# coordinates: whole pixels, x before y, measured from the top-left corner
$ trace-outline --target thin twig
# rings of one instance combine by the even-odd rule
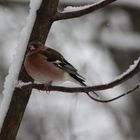
[[[89,94],[91,93],[87,93],[88,96],[93,100],[97,102],[104,103],[108,103],[116,100],[127,95],[132,93],[137,90],[140,86],[140,82],[137,86],[132,89],[131,89],[128,91],[116,97],[111,99],[103,100],[95,98],[91,95]]]
[[[90,13],[94,11],[102,8],[106,6],[115,1],[117,0],[102,0],[94,4],[87,8],[76,11],[64,12],[57,12],[55,16],[54,17],[54,21],[58,20],[62,20],[67,19],[79,17]]]

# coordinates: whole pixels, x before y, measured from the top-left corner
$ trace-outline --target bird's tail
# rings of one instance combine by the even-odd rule
[[[71,77],[77,81],[78,81],[78,84],[79,82],[81,86],[87,87],[87,85],[85,83],[85,78],[80,75],[77,73],[77,75],[74,74],[70,74]],[[94,93],[99,99],[99,96],[96,92],[92,91],[90,92]],[[89,92],[86,92],[88,96],[89,96]]]

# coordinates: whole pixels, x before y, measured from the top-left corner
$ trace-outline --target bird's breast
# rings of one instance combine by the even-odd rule
[[[58,68],[54,65],[48,62],[47,61],[45,58],[39,55],[30,55],[32,56],[27,56],[25,59],[25,64],[24,62],[25,68],[26,70],[29,75],[35,80],[39,82],[44,83],[51,81],[58,81],[63,79],[64,73],[61,69]]]

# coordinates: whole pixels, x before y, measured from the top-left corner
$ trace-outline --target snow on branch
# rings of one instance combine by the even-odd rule
[[[64,9],[63,13],[66,12],[73,12],[81,10],[86,9],[94,5],[92,4],[87,4],[89,5],[79,6],[68,6],[65,8]]]
[[[140,55],[137,60],[135,60],[133,64],[129,66],[129,68],[123,73],[117,77],[115,78],[115,82],[117,80],[118,82],[118,80],[123,78],[125,75],[129,75],[131,73],[136,69],[140,70],[139,69],[140,57]]]
[[[75,8],[70,7],[64,8],[66,9],[62,12],[57,12],[54,18],[54,22],[56,20],[60,20],[74,18],[82,16],[90,13],[94,11],[102,8],[106,6],[115,1],[117,0],[102,0],[96,3],[91,5],[89,5],[78,7],[73,7]]]

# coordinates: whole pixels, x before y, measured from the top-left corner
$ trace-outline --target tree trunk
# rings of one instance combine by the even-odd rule
[[[17,135],[18,130],[25,110],[31,94],[31,89],[22,90],[22,89],[15,88],[9,107],[8,111],[4,120],[0,135],[0,140],[15,140]],[[56,13],[59,0],[42,0],[42,2],[40,8],[37,12],[37,16],[33,27],[32,32],[30,36],[29,42],[35,40],[35,41],[39,41],[43,43],[45,43],[47,37],[50,29],[53,22],[53,17],[55,14]],[[24,82],[33,81],[27,74],[24,68],[23,63],[19,74],[18,80],[22,80]],[[25,54],[26,56],[26,53]]]

